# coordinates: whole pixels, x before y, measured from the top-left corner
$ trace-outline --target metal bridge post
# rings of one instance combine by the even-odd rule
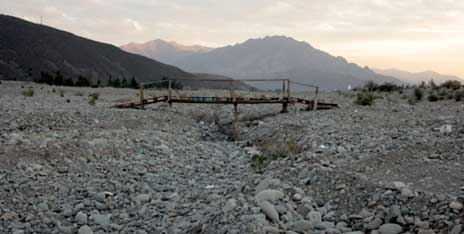
[[[173,81],[169,80],[168,87],[168,102],[170,107],[172,107],[172,103],[171,99],[172,93],[172,82]]]
[[[143,111],[144,107],[144,86],[142,83],[140,86],[140,102],[141,108]]]
[[[315,96],[313,108],[313,110],[317,110],[318,100],[319,87],[316,87]]]
[[[290,81],[291,80],[287,79],[287,85],[288,83],[287,87],[288,85],[287,90],[287,96],[288,100],[290,100],[291,92],[291,88]]]
[[[282,99],[285,99],[286,85],[286,80],[282,80]]]
[[[281,113],[288,113],[288,102],[284,100],[284,102],[282,104],[282,108]]]

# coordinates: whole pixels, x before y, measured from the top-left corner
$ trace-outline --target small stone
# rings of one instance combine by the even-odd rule
[[[442,125],[439,129],[440,132],[444,134],[448,134],[452,132],[453,130],[453,126],[449,124],[444,124],[446,125]]]
[[[341,231],[335,228],[327,228],[329,229],[325,229],[324,232],[326,234],[341,234]]]
[[[436,233],[432,230],[430,230],[420,229],[418,232],[418,234],[434,234]]]
[[[294,201],[300,201],[302,199],[302,195],[298,193],[295,193],[292,198]]]
[[[76,222],[80,225],[84,225],[87,224],[88,218],[86,214],[82,212],[78,212],[75,217]]]
[[[463,209],[463,204],[457,201],[452,201],[449,205],[450,208],[455,210],[459,210]]]
[[[264,225],[263,230],[265,233],[277,234],[281,233],[281,230],[277,228],[270,226],[265,226]]]
[[[429,222],[417,220],[414,222],[415,226],[419,227],[421,229],[428,229],[430,225]]]
[[[332,222],[323,221],[325,222],[320,222],[320,223],[316,225],[316,229],[317,228],[321,230],[324,230],[334,228],[335,226],[336,225]]]
[[[402,232],[402,227],[400,225],[391,223],[387,223],[380,226],[379,230],[381,234],[398,234]]]
[[[98,192],[100,193],[96,193],[93,195],[93,199],[99,202],[103,202],[102,203],[106,202],[106,193],[104,192]]]
[[[359,214],[361,216],[363,217],[361,218],[366,218],[370,217],[374,215],[374,213],[369,211],[368,209],[364,208],[363,208]]]
[[[91,228],[89,226],[85,225],[81,227],[80,227],[78,231],[78,234],[93,234],[93,232]]]
[[[235,209],[236,206],[237,208],[237,201],[234,199],[228,199],[226,203],[222,210],[223,210],[224,213],[227,213]]]
[[[322,221],[322,216],[320,212],[314,211],[312,211],[308,213],[307,217],[312,224],[314,226],[315,226],[319,225]]]
[[[415,197],[415,196],[414,192],[410,189],[406,187],[405,187],[401,189],[401,196],[408,198],[410,198]]]
[[[110,219],[111,215],[107,214],[109,215],[92,214],[94,215],[91,215],[91,220],[92,218],[93,222],[103,227],[104,228],[108,228],[110,225],[111,224]]]
[[[382,224],[383,223],[381,219],[377,217],[377,218],[374,219],[365,225],[365,228],[369,230],[373,230],[379,228]]]
[[[37,209],[40,211],[47,211],[49,208],[48,203],[44,202],[41,203],[37,205]]]
[[[301,221],[292,222],[288,224],[288,228],[294,231],[301,232],[305,231],[309,231],[310,230],[312,226],[310,221],[304,220],[299,220]]]
[[[458,225],[457,225],[451,230],[450,234],[460,234],[462,232],[463,228],[464,227],[460,224]]]
[[[76,214],[85,207],[84,203],[80,202],[82,203],[78,203],[75,207],[74,206],[73,213]]]
[[[268,201],[273,202],[280,199],[284,197],[284,193],[278,190],[267,189],[262,191],[255,196],[255,200],[259,203],[263,201]]]
[[[150,200],[150,196],[147,194],[141,194],[137,196],[134,198],[134,202],[135,201],[138,203],[142,203],[149,202]]]
[[[279,221],[279,217],[278,213],[273,205],[267,201],[264,201],[260,203],[259,206],[265,215],[271,220],[276,223],[280,222]]]
[[[398,182],[393,182],[394,187],[398,190],[400,190],[405,187],[407,186],[402,182],[396,181]]]
[[[24,231],[22,230],[16,230],[11,234],[24,234]]]
[[[66,234],[71,234],[75,233],[74,228],[74,226],[58,226],[58,230],[62,231],[60,232]]]

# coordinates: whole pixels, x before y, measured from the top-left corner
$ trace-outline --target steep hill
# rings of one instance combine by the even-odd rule
[[[66,77],[76,78],[82,75],[94,81],[98,79],[104,81],[110,77],[117,78],[130,78],[135,77],[139,81],[146,81],[162,79],[163,77],[176,78],[190,78],[195,76],[176,67],[164,64],[142,56],[128,53],[112,45],[94,41],[46,26],[32,23],[10,16],[0,15],[0,79],[16,80],[31,80],[39,77],[42,71],[54,72],[59,71]]]
[[[199,53],[193,54],[182,59],[174,64],[189,72],[220,74],[236,78],[289,78],[296,81],[314,84],[326,89],[344,89],[350,86],[356,86],[361,85],[370,80],[377,82],[388,82],[403,83],[395,78],[378,74],[368,68],[363,68],[355,64],[349,62],[341,57],[336,57],[315,48],[305,42],[300,42],[288,37],[280,36],[273,36],[259,39],[250,39],[240,44],[218,48],[206,53]]]

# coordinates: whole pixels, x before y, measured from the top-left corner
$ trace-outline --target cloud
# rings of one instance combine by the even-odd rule
[[[126,24],[130,25],[134,30],[140,32],[144,30],[144,27],[137,21],[133,19],[128,18],[128,19],[125,20]]]

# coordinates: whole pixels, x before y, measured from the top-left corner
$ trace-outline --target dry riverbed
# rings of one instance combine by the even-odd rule
[[[236,129],[232,129],[233,106],[220,106],[178,104],[170,108],[164,104],[153,105],[145,110],[123,110],[110,107],[116,103],[136,97],[138,90],[104,88],[72,88],[3,81],[0,85],[0,233],[77,233],[81,234],[104,233],[332,233],[448,233],[463,234],[464,212],[464,103],[450,100],[434,103],[423,101],[411,107],[399,94],[384,94],[373,107],[360,107],[353,104],[353,93],[323,93],[325,100],[339,103],[342,108],[326,111],[304,112],[293,106],[290,113],[278,114],[281,106],[239,106],[240,120]],[[90,93],[100,94],[94,105],[89,104]],[[26,97],[22,92],[33,86],[34,96]],[[257,156],[263,156],[263,161],[257,161]],[[271,160],[262,155],[273,155]]]

